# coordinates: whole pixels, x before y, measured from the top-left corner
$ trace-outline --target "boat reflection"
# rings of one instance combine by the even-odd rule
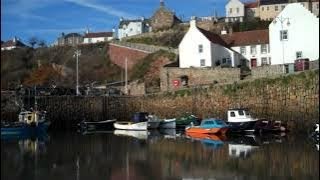
[[[121,136],[128,136],[136,138],[142,140],[147,140],[148,138],[148,131],[141,131],[125,130],[118,130],[118,129],[114,131],[114,135]]]
[[[176,129],[160,129],[160,134],[162,134],[165,139],[176,139],[176,135],[177,135]]]
[[[246,135],[244,136],[232,136],[228,137],[228,143],[229,157],[242,158],[247,158],[257,149],[258,149],[261,144],[260,140],[257,136],[253,135]]]
[[[186,133],[187,138],[189,138],[193,140],[199,141],[207,148],[213,149],[217,149],[222,147],[224,143],[223,141],[226,140],[226,137],[224,136],[213,134],[209,134],[191,133]]]

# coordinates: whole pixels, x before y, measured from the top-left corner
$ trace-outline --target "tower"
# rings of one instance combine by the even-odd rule
[[[160,0],[160,7],[163,7],[164,5],[164,0]]]

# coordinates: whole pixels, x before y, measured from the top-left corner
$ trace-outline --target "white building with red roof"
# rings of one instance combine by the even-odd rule
[[[84,37],[83,45],[84,44],[88,44],[93,43],[104,42],[111,41],[115,36],[114,31],[112,32],[89,32],[87,31]]]
[[[226,42],[217,34],[207,31],[197,27],[195,18],[190,21],[190,27],[188,31],[183,38],[179,45],[179,68],[202,67],[213,67],[221,65],[227,65],[231,67],[237,67],[239,64],[239,60],[241,55],[230,48]]]

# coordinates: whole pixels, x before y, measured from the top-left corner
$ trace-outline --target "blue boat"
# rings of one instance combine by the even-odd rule
[[[19,121],[17,122],[1,122],[1,139],[4,139],[16,136],[22,137],[26,136],[27,137],[31,136],[35,136],[42,133],[47,131],[47,130],[50,125],[50,121],[45,120],[45,116],[46,112],[44,111],[21,111],[19,114]]]

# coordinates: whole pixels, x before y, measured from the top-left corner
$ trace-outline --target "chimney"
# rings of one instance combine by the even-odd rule
[[[194,16],[192,16],[190,22],[190,27],[196,27],[196,17]]]
[[[228,31],[229,29],[228,33],[231,34],[233,33],[233,31],[232,27],[229,27]]]

